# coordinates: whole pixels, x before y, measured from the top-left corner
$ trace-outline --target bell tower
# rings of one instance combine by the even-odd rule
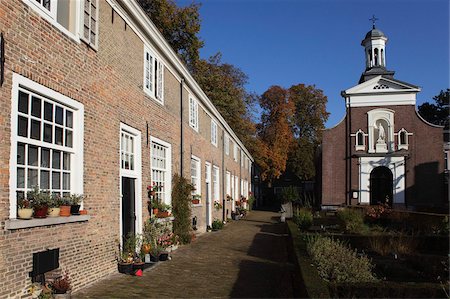
[[[370,19],[372,22],[372,30],[370,30],[360,44],[364,47],[366,66],[365,71],[362,75],[359,82],[360,83],[364,82],[374,77],[381,75],[388,78],[392,78],[395,72],[386,70],[386,58],[385,49],[388,39],[382,31],[376,28],[375,23],[378,19],[374,16]]]

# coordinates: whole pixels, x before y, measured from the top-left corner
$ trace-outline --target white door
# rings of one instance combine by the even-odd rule
[[[209,162],[205,162],[205,172],[206,192],[206,224],[210,226],[212,225],[212,206],[211,208],[212,203],[211,196],[212,198],[211,191],[211,165]]]

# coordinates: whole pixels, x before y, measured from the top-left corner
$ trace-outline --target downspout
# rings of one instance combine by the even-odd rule
[[[184,146],[183,139],[183,96],[184,82],[184,78],[182,78],[180,82],[180,125],[181,123],[180,129],[181,133],[180,134],[180,176],[183,177],[183,144]]]
[[[347,195],[349,205],[353,204],[352,203],[352,155],[351,137],[350,135],[352,130],[351,125],[351,109],[350,100],[349,103],[349,122],[348,141],[348,163],[349,181],[349,185]]]
[[[346,140],[345,141],[345,195],[344,193],[345,199],[345,204],[348,205],[349,203],[348,197],[349,181],[348,161],[349,157],[348,158],[349,141],[348,143],[349,137],[349,104],[347,96],[342,92],[341,95],[344,96],[346,108],[346,113],[345,136]]]
[[[225,176],[226,174],[224,160],[225,153],[224,155],[225,147],[225,130],[223,131],[222,142],[222,174],[223,172],[222,179],[222,199],[222,208],[223,206],[222,213],[222,221],[226,221],[225,208],[226,210],[226,198],[225,191],[226,193],[225,186]]]

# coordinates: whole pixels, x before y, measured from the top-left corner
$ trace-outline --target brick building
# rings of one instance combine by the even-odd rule
[[[228,218],[235,204],[225,201],[227,193],[234,198],[248,195],[251,185],[252,157],[247,150],[137,3],[131,0],[38,1],[34,0],[13,1],[0,0],[0,29],[2,33],[2,84],[0,88],[0,153],[0,297],[21,297],[31,281],[28,274],[32,269],[32,254],[50,248],[59,248],[60,268],[70,270],[74,291],[117,271],[115,256],[118,240],[129,231],[141,232],[144,220],[148,218],[146,186],[154,182],[163,187],[159,194],[165,203],[171,204],[171,178],[176,172],[192,180],[203,200],[192,208],[199,232],[204,232],[213,219]],[[88,211],[88,215],[26,220],[17,219],[17,200],[35,185],[59,194],[81,193],[87,196],[81,206]],[[214,210],[214,200],[225,203],[222,211]]]
[[[324,131],[321,153],[321,198],[323,207],[344,204],[374,204],[388,202],[392,205],[411,208],[428,207],[445,207],[448,203],[445,196],[444,177],[444,155],[443,128],[426,122],[418,113],[416,107],[416,95],[421,88],[394,78],[394,72],[386,69],[385,49],[387,38],[375,25],[366,35],[361,44],[365,48],[366,68],[357,85],[342,92],[346,107],[346,114],[343,120],[334,127]]]

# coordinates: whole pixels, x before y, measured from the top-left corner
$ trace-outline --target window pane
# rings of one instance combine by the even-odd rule
[[[27,186],[28,188],[32,188],[38,185],[38,170],[33,169],[29,169],[28,172],[28,179]]]
[[[41,170],[40,179],[40,188],[43,189],[50,189],[50,183],[49,179],[50,177],[50,173],[49,171]]]
[[[25,169],[21,168],[18,168],[17,171],[17,188],[25,188]]]
[[[63,169],[66,170],[70,170],[70,154],[66,153],[63,153]]]
[[[23,113],[28,114],[28,94],[21,91],[19,91],[19,98],[18,107],[18,111]]]
[[[26,164],[25,163],[25,144],[19,143],[17,149],[17,164],[22,165]]]
[[[48,121],[53,121],[53,105],[51,103],[45,102],[44,103],[44,119]]]
[[[61,167],[61,162],[60,164],[61,158],[61,153],[62,152],[53,150],[52,163],[52,168],[56,169],[60,169]]]
[[[68,173],[63,173],[63,189],[66,190],[70,190],[70,174]]]
[[[60,182],[60,172],[52,172],[52,189],[60,189],[61,185]]]
[[[55,126],[55,144],[59,145],[63,145],[63,129],[60,127]]]
[[[72,147],[73,143],[72,145],[72,131],[68,130],[66,130],[66,134],[65,138],[66,136],[65,140],[66,144],[64,144],[68,147]]]
[[[69,111],[66,111],[66,126],[70,128],[74,127],[73,126],[73,112]]]
[[[56,106],[55,117],[55,121],[58,125],[59,124],[63,125],[63,108],[59,106]]]
[[[32,101],[31,114],[36,117],[40,118],[41,116],[41,100],[40,98],[32,97]]]
[[[130,154],[130,170],[134,170],[134,155],[132,154]]]
[[[46,124],[44,124],[44,132],[43,141],[47,142],[52,143],[52,125]]]
[[[31,123],[31,138],[38,140],[40,140],[40,121],[32,120]]]
[[[41,148],[41,167],[50,168],[50,149]]]
[[[28,119],[24,117],[20,116],[18,118],[18,135],[21,136],[26,137],[28,136],[27,133]]]
[[[38,166],[38,148],[35,146],[28,145],[28,165],[34,166]]]

